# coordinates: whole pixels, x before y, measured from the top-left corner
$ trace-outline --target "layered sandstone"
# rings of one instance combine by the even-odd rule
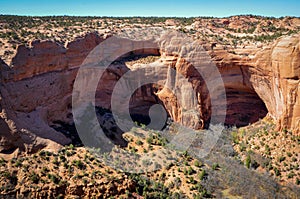
[[[216,64],[220,72],[225,88],[227,99],[227,107],[225,123],[233,125],[245,125],[256,121],[267,113],[275,119],[280,129],[291,129],[295,135],[300,133],[300,104],[298,96],[299,90],[300,58],[300,44],[299,34],[281,38],[271,45],[263,48],[253,46],[249,48],[240,49],[236,54],[229,53],[218,46],[214,49],[208,48],[198,49],[201,44],[196,41],[189,49],[181,43],[176,43],[176,35],[168,35],[154,41],[160,50],[161,59],[147,68],[147,65],[135,65],[135,69],[142,68],[148,75],[159,77],[156,82],[169,88],[146,86],[137,90],[133,97],[131,107],[137,113],[145,114],[151,105],[157,103],[162,103],[171,117],[178,122],[197,129],[207,127],[213,113],[218,117],[225,117],[224,113],[212,110],[212,102],[220,97],[209,92],[209,86],[205,80],[213,81],[216,74],[201,74],[197,72],[201,68],[207,71]],[[67,144],[70,140],[49,126],[57,120],[72,124],[72,98],[73,84],[80,66],[90,51],[108,37],[95,34],[89,34],[84,37],[70,43],[65,47],[52,41],[33,41],[30,46],[20,46],[9,68],[5,63],[1,62],[1,86],[0,90],[1,110],[0,120],[1,130],[1,152],[11,153],[18,149],[29,152],[33,152],[39,148],[52,145]],[[132,70],[123,63],[112,64],[99,83],[96,94],[96,105],[110,109],[110,96],[116,83],[126,71]],[[194,56],[195,49],[199,50],[200,64],[191,64],[190,58]],[[152,49],[134,52],[138,54],[158,54],[158,50]],[[135,43],[142,47],[141,43]]]
[[[11,153],[18,149],[29,153],[33,152],[39,148],[43,148],[52,144],[52,149],[56,149],[62,144],[68,144],[71,140],[67,138],[62,134],[50,127],[52,121],[59,120],[69,122],[72,120],[71,115],[71,101],[72,87],[76,74],[77,69],[90,51],[104,39],[96,34],[87,34],[84,38],[80,38],[70,43],[66,47],[51,41],[33,41],[29,47],[23,45],[18,47],[18,51],[15,57],[13,58],[11,68],[2,63],[2,67],[6,70],[1,71],[1,118],[2,123],[1,130],[6,128],[5,132],[1,131],[1,151],[5,153]]]
[[[216,62],[220,68],[222,75],[225,76],[224,81],[226,88],[231,88],[239,86],[249,89],[255,92],[264,103],[268,111],[269,115],[273,117],[281,130],[286,129],[292,129],[295,134],[299,134],[299,102],[298,98],[299,86],[299,70],[300,64],[299,60],[300,56],[299,47],[299,34],[280,38],[270,46],[263,47],[262,49],[255,49],[254,54],[253,49],[245,49],[237,55],[230,54],[224,55],[224,52],[216,50],[211,53],[215,56]],[[243,56],[243,54],[253,54],[252,58]],[[236,90],[246,90],[241,88],[236,88]],[[227,82],[231,84],[231,85],[226,86]],[[252,104],[255,106],[256,102]]]

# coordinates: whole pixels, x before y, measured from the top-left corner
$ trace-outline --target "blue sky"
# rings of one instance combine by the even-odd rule
[[[0,14],[33,15],[45,16],[46,15],[68,15],[91,16],[176,16],[180,17],[201,16],[208,16],[223,17],[241,14],[251,14],[267,16],[273,16],[277,17],[284,16],[300,16],[300,0],[241,0],[237,1],[231,0],[210,0],[205,1],[201,0],[150,0],[146,1],[140,0],[89,0],[22,0],[0,0]]]

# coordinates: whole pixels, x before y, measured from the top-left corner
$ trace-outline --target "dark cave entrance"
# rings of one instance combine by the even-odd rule
[[[131,69],[128,66],[138,63],[145,64],[150,63],[156,60],[160,57],[159,49],[154,49],[150,48],[148,49],[142,49],[129,52],[121,56],[113,62],[111,64],[104,72],[98,83],[98,86],[95,95],[96,105],[90,108],[95,110],[99,123],[104,133],[114,144],[122,146],[127,146],[127,142],[123,139],[122,134],[124,133],[117,125],[114,117],[111,111],[110,103],[113,90],[118,79],[122,77],[122,75]],[[149,115],[149,111],[152,106],[159,103],[159,99],[154,94],[156,88],[149,84],[150,85],[144,85],[139,88],[132,94],[129,104],[130,108],[129,110],[132,121],[139,125],[148,125],[151,121]],[[72,144],[76,146],[83,146],[74,123],[62,121],[52,121],[52,128],[60,132],[72,140]],[[71,113],[72,108],[70,104],[69,110]]]
[[[263,118],[267,115],[268,111],[266,107],[264,102],[262,100],[253,89],[244,89],[242,90],[226,88],[227,106],[227,112],[225,121],[225,125],[230,126],[242,127],[256,122]]]
[[[126,142],[122,137],[123,131],[117,126],[111,111],[110,103],[112,92],[117,81],[125,73],[131,69],[126,65],[128,62],[133,64],[138,63],[142,60],[144,62],[156,60],[160,55],[159,50],[155,49],[149,49],[149,52],[145,53],[144,51],[140,52],[139,51],[127,53],[116,60],[107,68],[103,75],[104,79],[100,79],[95,97],[96,99],[96,105],[95,109],[102,129],[107,136],[109,138],[117,144],[122,146],[126,146]],[[224,83],[232,87],[226,86],[227,108],[225,122],[225,126],[233,126],[242,127],[256,122],[267,115],[268,111],[264,103],[251,86],[238,83],[235,79],[229,78],[225,78]],[[163,89],[157,85],[151,84],[140,86],[134,93],[133,93],[130,100],[129,108],[131,119],[139,125],[148,125],[151,121],[149,115],[149,111],[152,106],[157,104],[164,105],[155,94],[158,90]],[[61,132],[72,139],[72,141],[78,145],[82,145],[82,144],[77,134],[76,129],[74,124],[68,124],[61,121],[56,121],[52,127],[56,130]],[[189,69],[193,71],[193,77],[187,77],[191,83],[196,76],[203,84],[202,94],[201,96],[205,98],[208,97],[209,93],[200,74],[196,75],[197,71],[194,69]],[[232,77],[234,75],[238,75],[246,79],[248,75],[244,72],[234,70],[229,72],[221,72],[222,76]],[[165,108],[168,117],[165,120],[165,128],[170,120],[172,119]],[[206,106],[202,106],[203,110],[207,117],[210,114]],[[208,119],[204,126],[206,129],[209,125],[210,121]],[[156,130],[163,130],[161,129],[153,129]]]
[[[134,64],[149,64],[154,62],[160,58],[160,53],[159,49],[153,48],[148,48],[146,49],[142,49],[129,52],[121,56],[112,63],[106,70],[103,74],[98,84],[97,91],[95,95],[96,102],[96,106],[111,111],[111,101],[112,93],[115,88],[117,82],[125,73],[130,71],[133,75],[135,70],[130,67],[134,68]],[[154,84],[145,84],[147,85],[142,85],[133,92],[130,97],[129,106],[130,120],[141,126],[142,125],[147,125],[152,122],[149,116],[149,112],[152,106],[159,104],[163,107],[163,104],[155,94],[161,86]],[[123,108],[121,103],[117,115],[121,117],[124,112]],[[120,103],[122,100],[122,94],[120,94]],[[138,76],[134,76],[131,78],[135,78]],[[160,129],[153,129],[156,130],[162,130]],[[140,75],[137,72],[136,75]]]
[[[226,126],[231,126],[242,127],[256,122],[263,118],[267,115],[268,111],[264,103],[253,89],[242,89],[244,90],[226,88],[227,105],[227,109],[225,123]],[[148,125],[151,121],[149,114],[149,109],[156,104],[162,104],[155,94],[157,88],[153,85],[145,85],[136,90],[131,97],[129,110],[131,118],[137,125]],[[118,127],[114,121],[114,117],[109,109],[96,106],[95,109],[101,127],[106,136],[116,144],[122,146],[127,146],[127,142],[122,137],[123,131]],[[76,129],[75,125],[66,123],[62,121],[54,121],[52,127],[53,128],[71,139],[74,146],[82,146],[82,143]],[[169,115],[167,115],[164,128],[167,126],[171,119]],[[150,92],[152,96],[148,96]],[[153,129],[156,130],[163,130],[161,129]]]
[[[130,103],[129,104],[130,108],[129,111],[132,121],[141,126],[142,125],[148,125],[151,123],[150,112],[151,107],[155,106],[156,105],[160,105],[162,110],[163,108],[166,114],[166,118],[165,116],[164,118],[162,114],[156,114],[155,118],[151,118],[158,122],[163,123],[163,128],[157,127],[153,127],[153,130],[162,130],[167,126],[167,122],[171,120],[170,115],[161,101],[155,93],[158,91],[161,86],[154,84],[148,84],[142,86],[135,91],[131,97]],[[144,100],[134,100],[136,99],[140,99],[141,96]]]

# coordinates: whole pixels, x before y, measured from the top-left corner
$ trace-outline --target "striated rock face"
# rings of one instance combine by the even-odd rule
[[[300,57],[299,47],[300,43],[300,35],[298,34],[292,36],[284,37],[277,40],[273,45],[265,47],[262,49],[246,49],[242,52],[245,53],[254,54],[253,58],[246,57],[246,58],[236,55],[223,55],[224,52],[216,50],[213,54],[222,74],[227,92],[228,106],[230,106],[230,97],[231,95],[229,90],[243,92],[245,93],[236,93],[235,99],[244,100],[246,103],[242,111],[253,111],[252,116],[258,115],[254,112],[263,115],[263,112],[258,113],[257,111],[265,106],[269,115],[275,119],[280,130],[291,129],[294,134],[299,134],[299,102],[298,95],[299,91]],[[246,95],[244,99],[240,98]],[[258,96],[259,98],[255,97],[254,95]]]
[[[57,125],[56,121],[73,124],[72,107],[72,97],[73,85],[79,68],[86,57],[98,44],[107,38],[107,36],[100,36],[95,33],[91,33],[70,43],[65,47],[50,41],[33,41],[29,47],[23,46],[19,46],[16,56],[13,58],[11,68],[1,61],[0,114],[1,123],[0,144],[0,152],[7,154],[17,154],[19,150],[30,153],[34,152],[41,148],[48,147],[53,150],[57,149],[61,146],[69,143],[72,141],[63,134],[50,127]],[[104,73],[103,78],[99,83],[99,87],[96,93],[96,105],[106,108],[110,108],[110,96],[116,82],[125,72],[129,70],[125,64],[113,65],[109,70]],[[138,99],[132,106],[143,105],[140,101],[146,98],[145,92],[138,92],[135,98]],[[133,52],[136,54],[157,54],[159,50],[151,49]],[[148,100],[152,103],[157,102],[150,92]],[[139,106],[140,112],[142,106]]]
[[[300,134],[300,101],[298,95],[300,91],[299,81],[300,69],[300,34],[279,39],[272,46],[261,48],[248,48],[242,49],[236,54],[231,54],[220,48],[208,51],[200,50],[199,58],[202,64],[195,66],[188,59],[194,56],[193,49],[183,48],[181,43],[177,43],[170,35],[160,38],[158,42],[160,50],[161,59],[147,68],[147,65],[135,65],[136,68],[144,68],[148,75],[159,77],[158,85],[164,85],[168,87],[149,85],[142,87],[136,91],[131,100],[132,113],[147,115],[150,106],[156,103],[162,103],[172,119],[192,128],[199,129],[207,127],[213,113],[218,117],[226,116],[212,110],[212,102],[218,100],[218,96],[211,96],[204,80],[217,78],[213,73],[205,77],[197,72],[197,67],[201,67],[208,71],[212,64],[216,64],[221,74],[225,88],[227,100],[226,124],[242,126],[254,122],[268,114],[274,118],[281,130],[286,129],[292,130],[294,134]],[[23,46],[19,47],[10,67],[1,62],[0,113],[0,153],[12,154],[19,150],[30,153],[44,147],[57,148],[61,145],[70,143],[70,139],[50,127],[56,121],[73,122],[71,110],[73,85],[80,65],[92,49],[108,37],[95,34],[89,34],[84,37],[70,43],[65,47],[50,41],[34,41],[29,47]],[[113,64],[103,75],[96,92],[96,105],[110,109],[110,97],[116,83],[126,71],[133,70],[122,63]],[[159,54],[158,50],[151,49],[147,51],[136,51],[135,54]],[[250,53],[254,56],[243,56]],[[194,46],[201,46],[196,42]],[[123,103],[119,103],[120,109]],[[213,63],[209,57],[213,58]]]
[[[29,47],[19,45],[17,55],[13,58],[11,69],[2,62],[1,79],[0,95],[1,103],[0,115],[1,121],[1,140],[0,151],[3,153],[12,154],[18,149],[30,153],[34,152],[40,148],[48,147],[53,150],[57,149],[62,145],[70,143],[71,140],[50,127],[51,122],[58,120],[68,122],[72,122],[71,107],[71,97],[74,79],[76,79],[77,69],[90,51],[104,39],[96,34],[88,34],[86,36],[68,44],[66,48],[54,42],[48,41],[33,41]]]
[[[272,83],[273,87],[273,91],[276,95],[274,100],[276,103],[274,108],[270,110],[275,117],[275,118],[279,119],[279,126],[283,129],[294,129],[299,135],[300,121],[300,100],[299,96],[300,92],[300,79],[299,81],[300,73],[300,35],[293,35],[295,36],[290,36],[277,41],[271,50],[271,63],[273,75]]]

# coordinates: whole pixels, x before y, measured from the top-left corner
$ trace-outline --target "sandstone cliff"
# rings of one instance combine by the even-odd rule
[[[236,87],[235,90],[240,91],[247,89],[255,92],[265,105],[270,116],[274,118],[280,130],[291,129],[294,134],[299,134],[299,99],[298,95],[299,91],[299,77],[300,57],[299,34],[298,34],[278,39],[274,44],[264,47],[261,49],[252,49],[243,49],[238,55],[228,54],[224,55],[222,51],[217,50],[213,52],[214,56],[224,78],[225,86],[227,90]],[[255,108],[258,104],[251,100],[258,100],[250,97],[246,97],[245,100],[247,99],[254,105],[244,109],[244,111],[256,109]],[[250,59],[249,56],[242,56],[245,54],[253,55]],[[239,86],[244,87],[245,88],[236,88]],[[252,115],[256,115],[254,111]],[[231,85],[226,86],[227,83]],[[240,98],[242,96],[236,96]]]
[[[2,62],[1,78],[1,121],[4,131],[1,131],[1,152],[11,154],[14,150],[19,149],[26,152],[31,153],[38,149],[51,145],[56,145],[48,147],[55,150],[62,144],[68,144],[71,140],[66,137],[49,126],[51,121],[60,120],[69,122],[73,119],[70,117],[72,85],[76,76],[76,66],[78,67],[90,51],[104,39],[96,34],[87,34],[84,38],[80,38],[68,44],[66,48],[63,46],[51,41],[33,41],[29,47],[23,45],[18,47],[17,54],[13,59],[10,68]]]
[[[300,91],[299,81],[300,67],[300,34],[281,38],[271,45],[262,48],[254,46],[250,48],[239,49],[237,53],[229,53],[222,48],[218,47],[214,49],[204,46],[208,51],[200,50],[202,59],[205,64],[198,66],[210,68],[211,64],[216,64],[221,74],[225,88],[227,100],[227,107],[226,116],[212,111],[211,101],[218,100],[218,96],[210,96],[209,90],[202,76],[188,60],[181,57],[189,58],[195,55],[185,53],[190,51],[175,43],[171,36],[163,37],[157,40],[160,50],[161,59],[152,66],[152,74],[160,67],[159,74],[154,74],[161,78],[160,84],[168,85],[169,89],[158,88],[154,91],[152,86],[142,88],[135,93],[132,106],[136,112],[140,111],[144,114],[148,106],[158,102],[164,105],[168,113],[174,120],[183,124],[197,129],[207,127],[211,119],[212,113],[225,118],[225,123],[242,126],[254,122],[268,114],[274,118],[281,130],[289,129],[295,134],[300,134],[300,101],[298,95]],[[55,148],[70,142],[69,138],[49,127],[56,121],[63,121],[67,123],[72,123],[72,95],[73,85],[79,67],[90,51],[107,38],[93,33],[69,43],[66,47],[51,41],[33,41],[30,46],[19,46],[10,66],[1,61],[0,114],[1,139],[0,152],[9,154],[19,150],[30,153],[47,146]],[[130,69],[124,64],[118,64],[111,67],[103,76],[96,93],[96,105],[110,109],[110,97],[114,85],[123,74]],[[142,54],[158,54],[158,50],[135,52]],[[186,86],[189,81],[193,87]],[[200,46],[200,42],[196,42],[195,46]],[[145,67],[144,64],[136,67]],[[148,104],[144,104],[145,98]],[[209,56],[213,59],[212,63]],[[213,75],[209,78],[214,79]]]

